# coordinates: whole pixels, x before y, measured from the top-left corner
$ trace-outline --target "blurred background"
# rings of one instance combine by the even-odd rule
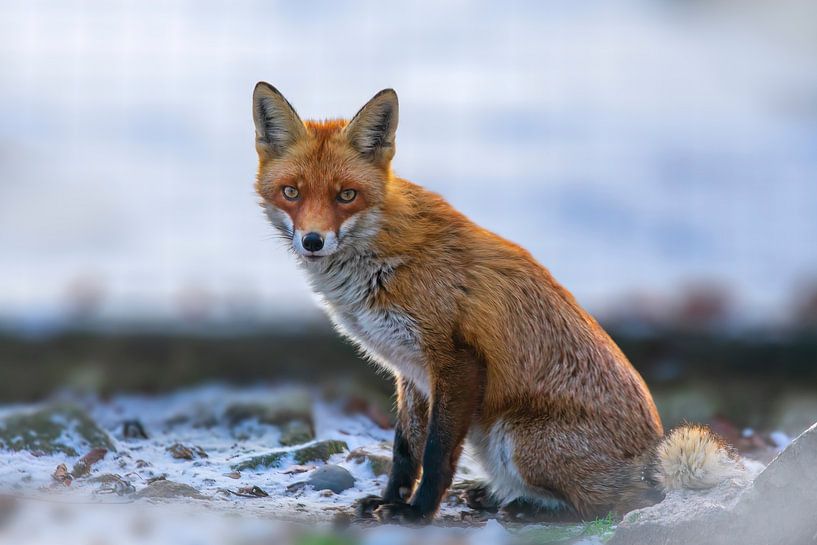
[[[668,425],[683,418],[715,422],[737,434],[749,425],[795,433],[817,419],[817,37],[817,4],[808,0],[638,0],[567,2],[290,2],[1,0],[0,5],[0,403],[41,400],[67,389],[105,396],[119,392],[161,392],[204,382],[351,381],[388,395],[391,385],[360,361],[353,348],[336,338],[289,255],[273,237],[252,192],[256,163],[249,97],[256,80],[277,85],[304,118],[350,116],[379,89],[393,86],[402,101],[395,172],[439,192],[478,223],[528,248],[607,327],[651,386]]]

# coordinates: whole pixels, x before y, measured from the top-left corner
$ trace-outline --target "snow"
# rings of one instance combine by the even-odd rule
[[[411,528],[356,520],[352,517],[355,500],[382,491],[387,477],[374,475],[369,465],[346,460],[347,452],[335,454],[326,462],[346,468],[356,480],[353,487],[339,494],[292,485],[306,480],[321,461],[299,466],[289,456],[277,467],[242,471],[237,480],[231,466],[252,456],[275,451],[289,451],[301,448],[279,446],[280,429],[251,418],[237,424],[224,417],[229,406],[271,403],[285,399],[310,399],[317,441],[338,440],[346,442],[350,451],[361,448],[372,454],[388,455],[394,432],[379,427],[365,415],[344,413],[342,399],[327,399],[322,392],[297,385],[237,387],[213,383],[161,395],[119,395],[108,399],[62,394],[56,397],[60,403],[70,402],[84,409],[110,436],[116,450],[94,465],[89,477],[76,479],[67,487],[50,477],[60,463],[70,468],[88,449],[68,428],[63,436],[67,445],[78,450],[79,456],[46,455],[0,450],[0,545],[81,545],[94,544],[251,545],[264,543],[303,544],[304,535],[332,535],[341,521],[353,523],[342,531],[355,545],[482,544],[500,545],[574,538],[585,544],[601,544],[610,534],[609,526],[593,536],[589,526],[564,525],[506,524],[506,520],[474,515],[452,492],[444,501],[433,527]],[[729,482],[704,493],[685,491],[671,496],[671,501],[652,508],[657,513],[677,511],[680,497],[686,512],[728,505],[745,483]],[[137,497],[157,477],[194,487],[205,499],[177,498],[157,500]],[[484,477],[481,469],[466,448],[455,478],[455,484]],[[207,456],[175,460],[166,449],[174,443],[203,448]],[[149,439],[123,438],[123,422],[138,419]],[[96,478],[113,473],[134,487],[120,494]],[[241,487],[263,488],[268,497],[242,497],[235,494]],[[38,407],[19,405],[0,408],[0,417]],[[745,459],[749,477],[763,470],[763,464]],[[16,510],[4,517],[7,497],[16,499]],[[771,435],[781,446],[791,440],[778,431]]]
[[[305,531],[329,531],[337,513],[350,513],[356,499],[381,492],[387,477],[374,475],[368,465],[345,461],[347,453],[333,455],[327,462],[345,467],[355,477],[355,486],[337,495],[308,488],[288,493],[287,487],[308,477],[309,473],[287,474],[295,462],[286,459],[279,467],[241,472],[240,479],[229,478],[230,466],[247,457],[278,449],[279,429],[252,419],[232,428],[222,416],[230,404],[262,402],[298,389],[294,386],[239,388],[211,384],[160,396],[124,395],[105,400],[92,398],[76,399],[111,437],[117,450],[93,466],[90,478],[74,480],[70,487],[54,482],[51,475],[61,462],[71,468],[78,458],[61,454],[36,456],[28,452],[0,451],[0,489],[19,499],[17,511],[0,530],[0,542],[18,545],[86,544],[101,536],[111,543],[137,543],[147,531],[151,543],[200,544],[283,542]],[[440,515],[441,525],[419,530],[389,525],[350,529],[365,545],[425,543],[455,539],[473,543],[506,543],[513,535],[495,520],[459,528],[446,527],[458,522],[465,506],[444,500]],[[313,411],[317,441],[335,438],[346,442],[351,450],[362,447],[373,453],[386,453],[394,432],[381,429],[365,416],[344,414],[338,402],[325,401],[317,392],[311,392],[315,399]],[[145,488],[149,479],[161,476],[196,488],[207,500],[180,498],[156,502],[112,493],[109,486],[92,480],[104,474],[117,474],[132,484],[137,492]],[[165,448],[176,442],[205,449],[207,458],[173,459]],[[122,436],[123,421],[137,419],[143,424],[149,439],[127,439]],[[466,452],[455,480],[477,478],[482,472]],[[248,498],[222,493],[259,485],[270,497]]]
[[[160,397],[126,396],[117,397],[107,402],[93,402],[89,403],[90,415],[116,440],[117,454],[111,454],[94,466],[94,474],[119,473],[131,469],[138,460],[146,461],[149,466],[132,474],[134,485],[141,489],[143,479],[164,475],[169,480],[191,485],[206,495],[217,496],[221,489],[235,489],[242,486],[259,486],[274,496],[283,495],[287,486],[304,479],[304,475],[285,475],[286,464],[277,470],[258,469],[244,472],[239,480],[225,476],[230,470],[230,466],[250,456],[274,450],[293,450],[298,447],[280,449],[278,445],[279,427],[248,420],[232,428],[220,418],[230,404],[259,402],[284,393],[280,388],[233,389],[222,386],[208,386]],[[351,450],[365,446],[380,452],[382,442],[391,440],[392,432],[380,429],[364,416],[346,416],[335,406],[326,402],[317,402],[314,411],[317,440],[336,439],[345,441]],[[306,493],[296,501],[310,503],[310,509],[319,510],[332,505],[347,505],[360,495],[375,494],[384,483],[384,477],[375,478],[366,464],[345,463],[345,454],[336,454],[329,461],[345,467],[352,473],[358,484],[356,488],[334,497],[327,498],[315,493]],[[50,485],[50,474],[60,462],[71,464],[74,460],[58,456],[31,457],[20,478],[30,474],[34,486]],[[208,457],[191,461],[171,458],[166,449],[174,443],[201,446]],[[149,440],[125,439],[121,434],[123,421],[134,419],[142,422],[149,436]],[[0,460],[0,478],[4,484],[15,484],[6,480],[11,467],[18,465],[5,454]],[[92,494],[96,487],[76,482],[71,491]],[[227,498],[228,502],[245,507],[241,499]],[[215,425],[206,425],[209,418]],[[12,454],[13,459],[22,454]]]

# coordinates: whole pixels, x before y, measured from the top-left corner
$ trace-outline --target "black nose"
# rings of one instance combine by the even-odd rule
[[[316,252],[322,249],[324,241],[322,236],[315,232],[310,232],[305,235],[302,240],[302,245],[307,251]]]

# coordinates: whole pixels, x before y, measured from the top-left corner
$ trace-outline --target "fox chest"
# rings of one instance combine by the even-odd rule
[[[338,330],[357,343],[373,361],[382,367],[409,380],[422,392],[428,394],[429,389],[427,369],[423,358],[417,326],[406,314],[395,310],[373,309],[349,309],[329,308],[329,314]]]
[[[388,288],[389,281],[394,271],[394,264],[362,259],[357,261],[334,267],[329,271],[312,277],[313,288],[320,295],[329,316],[338,330],[357,344],[369,358],[382,367],[409,380],[422,392],[428,393],[428,375],[421,348],[419,328],[415,320],[400,308],[374,304],[374,300],[380,291]]]

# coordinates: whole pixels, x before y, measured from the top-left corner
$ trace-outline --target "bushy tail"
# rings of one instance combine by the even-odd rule
[[[703,425],[685,424],[671,431],[656,447],[654,462],[654,478],[665,491],[681,489],[705,489],[710,488],[726,480],[743,476],[746,470],[735,451],[719,436]]]

